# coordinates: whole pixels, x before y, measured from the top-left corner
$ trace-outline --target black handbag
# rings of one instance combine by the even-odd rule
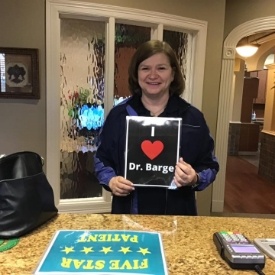
[[[5,156],[0,158],[0,238],[12,238],[19,237],[28,233],[52,218],[57,215],[58,211],[54,203],[54,197],[53,190],[47,179],[45,174],[43,171],[43,159],[37,153],[26,151],[24,152],[19,152]]]

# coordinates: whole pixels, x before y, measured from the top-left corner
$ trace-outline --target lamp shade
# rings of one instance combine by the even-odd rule
[[[249,57],[253,56],[257,51],[258,50],[258,46],[256,45],[250,45],[249,44],[245,45],[237,46],[236,49],[237,53],[241,56],[246,58]]]

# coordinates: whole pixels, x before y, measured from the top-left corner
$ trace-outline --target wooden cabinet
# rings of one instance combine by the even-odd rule
[[[254,100],[257,96],[259,84],[259,79],[256,77],[245,77],[244,79],[243,92],[242,98],[241,113],[241,122],[245,122],[250,123],[251,121],[252,114],[253,108],[253,102]]]
[[[256,152],[258,151],[259,137],[260,132],[260,128],[259,124],[249,123],[245,123],[241,124],[240,132],[239,147],[239,152]]]
[[[265,70],[252,71],[248,73],[248,76],[252,77],[256,77],[259,79],[259,83],[257,96],[254,100],[254,104],[265,104],[266,94],[267,76],[267,74],[268,70],[264,69]]]

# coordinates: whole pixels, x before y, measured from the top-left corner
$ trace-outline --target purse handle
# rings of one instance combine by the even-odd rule
[[[41,156],[40,156],[42,164],[43,167],[45,163],[45,162],[44,158]],[[6,154],[0,154],[0,159],[6,156]]]

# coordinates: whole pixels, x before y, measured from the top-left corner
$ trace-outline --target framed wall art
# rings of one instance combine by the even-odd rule
[[[18,48],[4,48],[0,47],[0,75],[1,79],[0,92],[0,98],[12,98],[35,99],[40,99],[39,80],[38,52],[38,49]]]

